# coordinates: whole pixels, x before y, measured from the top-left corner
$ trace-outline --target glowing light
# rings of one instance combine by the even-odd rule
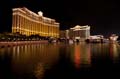
[[[39,16],[43,16],[43,12],[39,11],[38,14]]]

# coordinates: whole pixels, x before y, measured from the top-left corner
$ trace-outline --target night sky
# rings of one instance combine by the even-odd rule
[[[56,19],[57,22],[60,22],[60,28],[61,30],[68,29],[71,27],[73,27],[76,25],[90,25],[91,27],[91,34],[98,34],[109,35],[112,33],[120,34],[120,7],[119,2],[118,2],[114,0],[110,1],[102,0],[4,0],[5,2],[0,3],[2,7],[0,7],[0,28],[1,26],[0,32],[4,32],[5,31],[9,32],[11,31],[12,21],[12,8],[17,7],[26,7],[31,10],[35,12],[36,14],[38,11],[42,11],[44,16],[49,17],[55,19]]]

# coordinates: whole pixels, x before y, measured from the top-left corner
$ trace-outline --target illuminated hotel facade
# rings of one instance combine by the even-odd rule
[[[24,7],[22,8],[15,8],[13,9],[12,24],[12,33],[20,33],[20,34],[28,36],[33,35],[37,35],[45,37],[52,37],[59,38],[59,26],[60,24],[53,19],[45,17],[44,17],[42,12],[38,12],[38,14],[35,13],[31,11]]]
[[[71,39],[76,40],[77,39],[81,41],[85,41],[85,40],[90,38],[90,26],[86,25],[87,26],[82,26],[76,25],[76,26],[67,30],[60,31],[60,38],[67,39]]]
[[[70,32],[69,36],[75,39],[81,39],[79,40],[83,41],[87,39],[89,39],[90,35],[90,26],[86,25],[87,26],[82,26],[76,25],[75,27],[71,28],[70,27]]]

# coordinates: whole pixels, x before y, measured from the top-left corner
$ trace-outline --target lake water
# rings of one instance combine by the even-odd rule
[[[0,48],[0,79],[95,79],[102,78],[100,79],[109,78],[114,78],[112,79],[120,78],[119,74],[120,72],[120,46],[117,44],[110,44],[112,43],[106,44],[108,43],[102,44],[88,44],[84,43],[76,44],[63,44],[59,43],[61,44],[39,44],[25,45],[10,47]]]

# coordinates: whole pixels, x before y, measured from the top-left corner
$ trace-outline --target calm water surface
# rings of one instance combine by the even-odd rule
[[[120,72],[120,46],[117,44],[91,44],[82,43],[78,44],[38,44],[30,45],[16,46],[12,47],[0,48],[0,79],[96,79],[100,78],[102,79],[106,78],[111,78],[115,79],[116,78],[120,78],[119,74]]]

